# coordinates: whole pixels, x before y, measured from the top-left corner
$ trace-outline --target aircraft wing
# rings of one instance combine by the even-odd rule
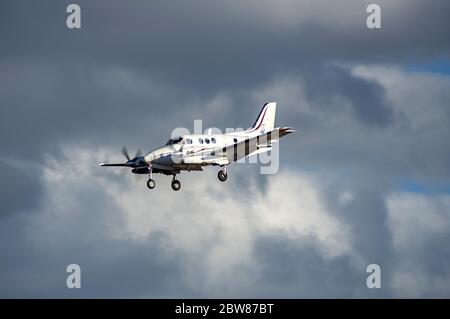
[[[237,161],[242,158],[260,149],[266,147],[266,149],[271,142],[277,140],[280,138],[296,131],[296,130],[291,128],[285,127],[277,128],[271,131],[242,141],[238,143],[221,148],[215,151],[215,155],[220,157],[217,162],[217,164],[221,165]]]
[[[110,167],[108,166],[113,167],[128,167],[130,166],[125,163],[100,163],[99,166]]]

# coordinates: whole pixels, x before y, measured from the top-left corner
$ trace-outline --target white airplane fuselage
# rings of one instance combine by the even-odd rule
[[[183,164],[209,165],[214,164],[224,165],[229,164],[228,160],[223,159],[219,164],[218,160],[221,156],[216,154],[215,150],[235,144],[258,135],[253,133],[247,133],[243,131],[239,134],[234,133],[201,135],[196,134],[182,135],[175,139],[181,139],[183,142],[164,146],[153,150],[144,156],[145,161],[158,165],[175,165],[180,168],[184,166]],[[250,153],[249,155],[255,155],[257,151]],[[268,149],[264,149],[263,151],[268,151]]]

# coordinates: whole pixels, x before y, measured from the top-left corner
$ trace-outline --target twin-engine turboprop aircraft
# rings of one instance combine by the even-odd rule
[[[133,174],[148,174],[147,187],[152,190],[156,185],[153,179],[153,173],[159,173],[173,176],[171,187],[175,191],[181,190],[181,182],[175,176],[183,171],[202,171],[203,166],[213,165],[222,167],[218,174],[218,179],[223,182],[227,180],[227,165],[245,157],[269,151],[272,149],[272,143],[277,141],[282,137],[296,131],[288,127],[274,128],[276,108],[276,101],[264,105],[252,127],[244,131],[221,134],[187,134],[172,138],[163,146],[153,150],[142,156],[140,151],[131,159],[125,147],[121,150],[128,162],[116,164],[101,163],[100,166],[130,167]]]

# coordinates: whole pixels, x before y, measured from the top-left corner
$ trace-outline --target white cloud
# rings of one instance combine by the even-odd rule
[[[439,251],[448,254],[446,249],[450,235],[450,195],[432,195],[405,193],[395,193],[388,197],[386,203],[388,210],[388,224],[392,234],[394,253],[394,270],[391,285],[399,297],[407,297],[448,296],[450,292],[450,267],[447,255],[439,255]],[[431,262],[439,261],[440,267],[445,270],[442,272],[427,266],[429,254],[433,254],[433,250],[435,255],[431,256]]]
[[[90,213],[91,207],[85,207],[80,194],[90,192],[102,202],[97,202],[98,210],[106,212],[101,215],[102,236],[139,242],[149,240],[151,234],[164,234],[167,255],[178,254],[183,266],[184,280],[201,291],[218,296],[253,289],[258,272],[258,266],[254,260],[254,245],[259,236],[273,235],[297,242],[298,246],[313,244],[318,253],[325,258],[330,259],[351,253],[351,233],[348,227],[338,220],[324,203],[318,184],[312,176],[299,172],[283,172],[269,177],[270,181],[265,188],[258,184],[256,178],[249,177],[251,181],[246,189],[235,189],[238,185],[233,180],[233,174],[246,174],[246,169],[242,164],[230,171],[230,180],[225,183],[218,182],[214,172],[181,174],[182,190],[176,193],[170,189],[170,177],[156,176],[157,186],[152,192],[146,188],[144,178],[137,183],[130,175],[118,180],[116,170],[98,167],[97,164],[105,154],[114,150],[93,150],[85,148],[74,148],[66,146],[61,159],[48,158],[43,179],[47,188],[46,211],[37,227],[54,233],[56,237],[64,237],[78,217]],[[118,209],[109,216],[108,209],[112,206]],[[70,216],[76,210],[76,216]],[[79,234],[86,237],[90,234]]]
[[[429,236],[450,233],[450,195],[434,196],[429,196],[421,194],[403,193],[397,193],[389,196],[387,200],[387,206],[389,213],[388,222],[393,235],[393,239],[394,247],[400,250],[413,249],[411,250],[421,249],[420,244]]]

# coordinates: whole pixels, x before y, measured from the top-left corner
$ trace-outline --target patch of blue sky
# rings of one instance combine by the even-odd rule
[[[406,68],[408,70],[406,71],[415,72],[423,72],[439,74],[443,75],[450,76],[450,58],[441,58],[425,63],[416,63],[408,64]]]
[[[444,194],[450,194],[450,182],[446,183],[424,183],[411,180],[407,180],[399,182],[398,188],[402,191],[414,193],[427,194],[431,195]]]

